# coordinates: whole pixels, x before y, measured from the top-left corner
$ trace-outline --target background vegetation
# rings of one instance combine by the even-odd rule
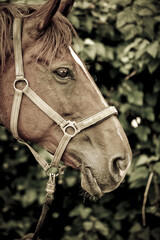
[[[144,240],[160,240],[160,153],[160,113],[159,109],[160,93],[160,2],[156,0],[76,0],[74,7],[69,17],[80,37],[79,43],[75,43],[76,50],[86,63],[105,98],[119,110],[119,118],[129,139],[134,156],[132,165],[125,179],[119,188],[113,192],[107,194],[101,199],[95,202],[85,198],[81,193],[79,172],[71,169],[67,170],[63,180],[58,183],[52,215],[48,222],[47,230],[42,235],[42,239],[69,240]],[[21,237],[27,232],[33,232],[37,222],[45,194],[44,190],[46,181],[46,177],[26,148],[18,144],[6,130],[1,126],[0,131],[0,205],[1,209],[0,222],[0,238],[5,240]],[[39,0],[35,1],[26,0],[20,2],[31,3],[43,3]],[[142,215],[142,205],[143,207],[143,218]],[[146,193],[144,198],[145,188]]]

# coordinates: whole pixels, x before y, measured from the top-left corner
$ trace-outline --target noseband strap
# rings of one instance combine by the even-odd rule
[[[36,94],[29,86],[28,81],[24,78],[23,63],[22,55],[21,32],[21,25],[22,27],[21,19],[15,17],[13,25],[13,39],[14,49],[15,63],[16,79],[13,84],[15,93],[12,107],[10,123],[10,129],[14,137],[27,146],[30,150],[43,169],[46,171],[52,167],[58,167],[59,163],[66,148],[71,139],[75,136],[81,131],[95,124],[112,116],[118,114],[116,109],[112,106],[108,107],[92,116],[89,117],[79,122],[71,121],[66,120],[62,117],[55,111]],[[56,150],[53,160],[50,164],[44,159],[27,143],[20,138],[18,132],[18,122],[21,105],[23,94],[24,94],[36,105],[51,119],[59,126],[64,134]],[[18,83],[21,82],[25,85],[23,89],[18,89]]]

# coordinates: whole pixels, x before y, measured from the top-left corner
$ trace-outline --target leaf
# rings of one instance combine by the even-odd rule
[[[160,162],[158,162],[153,165],[153,169],[160,177]]]
[[[69,18],[75,28],[78,29],[80,26],[80,21],[78,17],[74,15],[70,15]]]
[[[155,119],[155,117],[154,112],[152,107],[144,107],[146,108],[142,108],[141,111],[141,116],[146,119],[153,122]]]
[[[1,126],[0,127],[0,140],[3,141],[7,141],[8,139],[5,128]]]
[[[160,133],[160,124],[157,122],[156,122],[152,124],[152,127],[155,132]]]
[[[160,22],[160,16],[155,16],[154,19],[156,22]]]
[[[122,125],[124,129],[128,129],[129,124],[126,118],[126,115],[123,113],[121,113],[119,117],[119,120]]]
[[[148,136],[151,132],[150,128],[149,128],[145,126],[140,125],[139,127],[135,129],[135,132],[140,140],[144,142],[146,142],[148,140]]]
[[[156,94],[153,95],[153,93],[146,93],[145,96],[145,100],[148,105],[152,107],[154,107],[156,105],[157,101],[157,99],[158,95]]]
[[[146,51],[146,49],[140,49],[140,50],[136,52],[135,57],[136,60],[140,59],[142,56]]]
[[[154,84],[153,89],[154,93],[158,93],[160,90],[160,80],[158,79],[157,78]]]
[[[127,24],[135,22],[137,20],[136,16],[133,12],[131,8],[132,7],[126,7],[123,11],[119,12],[117,16],[116,27],[118,30]]]
[[[93,222],[89,221],[85,221],[83,222],[83,226],[85,230],[86,231],[91,231],[93,228]]]
[[[152,16],[153,14],[153,12],[149,9],[145,7],[146,8],[139,9],[139,11],[137,11],[137,13],[138,15],[143,17],[146,16]]]
[[[113,0],[109,3],[112,4],[114,4],[119,5],[125,7],[126,7],[126,6],[131,4],[132,0],[120,0],[122,1],[117,0]]]
[[[95,45],[94,41],[92,39],[88,38],[87,37],[84,41],[84,45],[93,46]]]
[[[141,35],[143,30],[141,26],[138,26],[134,24],[128,24],[126,25],[121,28],[119,28],[119,30],[122,34],[125,40],[130,40],[134,38],[135,36],[140,35]]]
[[[77,178],[75,176],[71,175],[72,176],[66,176],[65,181],[68,187],[72,187],[76,184]]]
[[[126,219],[126,218],[128,214],[129,213],[125,210],[127,209],[121,208],[116,212],[115,216],[115,220],[120,221],[124,219]]]
[[[135,169],[134,170],[131,174],[129,178],[129,182],[131,183],[136,181],[139,180],[145,179],[146,180],[148,176],[149,173],[146,167],[139,167]]]
[[[133,65],[129,63],[125,64],[124,66],[120,67],[121,74],[122,73],[126,75],[128,75],[129,74],[131,69],[132,69]]]
[[[160,235],[160,228],[158,227],[156,228],[154,228],[151,232],[152,237],[153,236],[155,240],[158,240]]]
[[[130,229],[129,231],[132,233],[139,232],[142,228],[143,227],[139,224],[141,223],[136,222]]]
[[[139,189],[143,187],[144,189],[146,186],[146,181],[148,180],[144,179],[139,179],[137,180],[136,180],[130,183],[130,184],[129,188],[132,189]]]
[[[153,156],[148,157],[148,155],[144,154],[140,155],[140,156],[136,164],[136,166],[146,165],[152,162],[158,161],[159,160],[159,156],[151,155]]]
[[[37,194],[35,190],[36,189],[30,189],[32,188],[28,189],[27,189],[25,193],[22,197],[22,201],[23,207],[26,207],[32,204],[37,198]]]
[[[113,227],[116,231],[120,231],[122,227],[122,225],[120,221],[115,221],[117,220],[113,221],[111,222],[113,223],[111,223]]]
[[[138,238],[138,239],[145,240],[150,240],[150,228],[148,227],[146,228],[144,228],[141,232],[137,234]]]
[[[96,221],[95,224],[95,229],[99,231],[103,236],[107,237],[109,234],[109,230],[107,225],[99,221]]]
[[[128,53],[131,49],[135,48],[140,45],[138,44],[141,43],[143,39],[141,38],[135,38],[134,42],[133,42],[129,44],[128,43],[124,50],[124,53]]]
[[[126,113],[129,109],[130,111],[130,104],[126,103],[128,104],[124,104],[120,106],[120,110],[122,113]]]
[[[155,71],[158,67],[160,65],[159,61],[157,61],[153,59],[148,65],[148,69],[151,75],[154,71],[155,73]]]
[[[148,156],[146,154],[142,154],[142,156],[141,154],[136,164],[136,166],[145,165],[147,162],[148,164]]]
[[[155,38],[155,23],[156,23],[154,19],[152,18],[154,17],[144,17],[142,22],[143,26],[143,33],[146,38],[151,40],[152,42]]]
[[[81,203],[80,205],[76,207],[71,211],[69,215],[70,217],[74,217],[78,216],[82,218],[80,219],[87,219],[90,214],[91,214],[92,210],[92,209],[87,207],[85,208]]]
[[[90,60],[94,60],[96,57],[96,50],[95,46],[86,46],[84,49],[85,54],[89,57]]]
[[[150,42],[147,40],[145,39],[137,45],[137,50],[141,50],[144,49],[148,46]]]
[[[94,42],[94,40],[93,42],[90,38],[86,38],[84,42],[84,51],[87,56],[92,60],[94,60],[96,56],[96,46]]]
[[[128,101],[133,104],[140,106],[144,105],[143,104],[143,101],[144,93],[140,91],[133,91],[131,95],[130,93],[128,96]]]
[[[139,6],[147,6],[153,1],[151,0],[135,0],[135,4]]]
[[[160,42],[156,41],[147,46],[147,52],[154,58],[156,58],[157,55],[159,50],[160,45],[159,47],[159,43]]]
[[[88,16],[86,22],[85,23],[86,29],[88,33],[91,33],[93,28],[93,18]]]
[[[98,43],[95,44],[96,50],[97,57],[98,56],[100,56],[104,59],[106,59],[106,50],[105,46],[101,43],[96,42]]]

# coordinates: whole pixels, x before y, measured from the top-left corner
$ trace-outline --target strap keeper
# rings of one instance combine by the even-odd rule
[[[43,166],[44,171],[47,172],[51,167],[51,165],[47,163],[45,163],[47,164]]]

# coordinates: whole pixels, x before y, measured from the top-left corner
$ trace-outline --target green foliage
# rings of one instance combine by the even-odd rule
[[[160,113],[159,109],[160,79],[159,73],[160,69],[160,5],[159,0],[76,0],[74,8],[69,17],[81,38],[74,41],[75,49],[87,64],[108,103],[115,105],[119,111],[119,119],[129,139],[133,153],[133,160],[127,176],[119,188],[113,192],[94,202],[80,195],[79,181],[79,172],[69,169],[65,173],[63,181],[58,182],[53,212],[47,231],[43,234],[45,239],[53,239],[53,232],[55,240],[95,240],[99,239],[116,240],[148,240],[160,240],[160,234],[160,163]],[[44,193],[46,178],[43,172],[37,165],[26,149],[14,141],[10,134],[1,128],[0,141],[1,167],[0,196],[1,214],[0,219],[1,239],[17,238],[34,230],[44,198]],[[146,185],[151,172],[154,172],[147,198],[146,209],[146,228],[142,227],[142,216],[141,212]],[[40,3],[45,1],[13,1],[11,2]]]

